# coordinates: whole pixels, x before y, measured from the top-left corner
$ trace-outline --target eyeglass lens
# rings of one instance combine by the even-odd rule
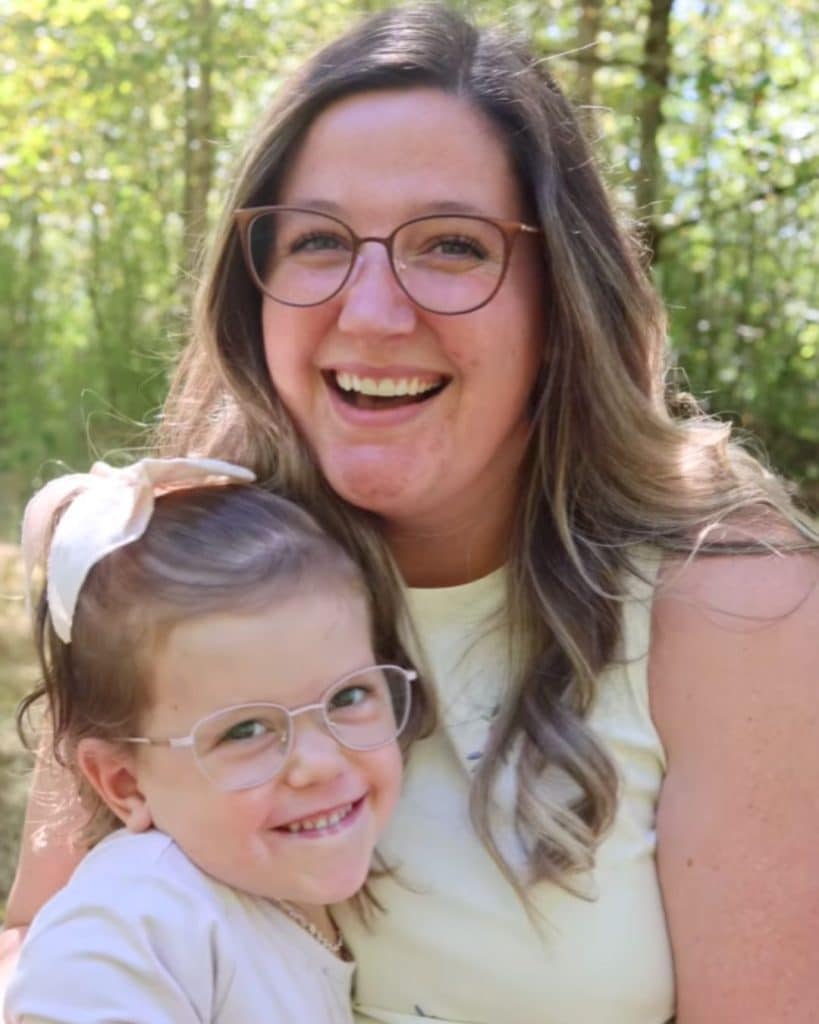
[[[283,708],[264,704],[248,704],[212,715],[198,724],[194,732],[194,752],[205,774],[223,789],[236,790],[259,784],[274,776],[284,765],[290,746],[291,718]],[[403,670],[390,666],[378,666],[354,674],[344,679],[325,696],[321,714],[326,729],[341,745],[354,750],[374,749],[393,741],[404,727],[409,713],[410,682]]]
[[[464,312],[483,304],[492,296],[505,270],[506,236],[496,224],[480,218],[435,215],[405,223],[394,233],[392,253],[392,269],[404,290],[419,306],[442,313]],[[304,306],[321,303],[333,295],[344,285],[355,257],[355,239],[351,230],[334,218],[310,211],[280,210],[260,214],[250,223],[249,236],[251,260],[260,288],[277,301]]]

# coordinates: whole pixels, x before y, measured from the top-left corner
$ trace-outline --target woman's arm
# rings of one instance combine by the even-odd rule
[[[4,930],[0,935],[0,1009],[11,973],[16,963],[25,929],[41,906],[66,883],[84,852],[76,838],[79,829],[85,822],[70,773],[45,756],[41,756],[36,767],[25,820],[16,877],[9,896]]]
[[[19,958],[20,948],[27,929],[23,928],[10,928],[0,932],[0,1014],[2,1014],[6,994],[10,980]]]
[[[66,883],[85,852],[78,837],[86,817],[77,797],[74,781],[69,771],[54,762],[52,758],[42,754],[38,759],[28,803],[16,875],[7,904],[6,927],[26,926],[43,904]]]
[[[668,567],[655,606],[650,668],[652,710],[668,755],[668,771],[658,810],[658,865],[674,955],[678,995],[678,1024],[713,1024],[714,1020],[750,1024],[799,1024],[815,1018],[819,1002],[819,872],[819,563],[814,556],[774,556],[698,559],[683,569]]]

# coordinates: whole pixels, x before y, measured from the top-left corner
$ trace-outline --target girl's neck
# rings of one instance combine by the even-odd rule
[[[303,926],[312,926],[325,941],[332,946],[337,942],[339,934],[337,927],[331,916],[327,907],[322,905],[308,904],[300,904],[285,900],[280,900],[279,904],[288,916]]]

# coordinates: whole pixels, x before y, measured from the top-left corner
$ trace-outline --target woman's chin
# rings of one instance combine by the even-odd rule
[[[418,476],[394,458],[379,457],[372,452],[363,457],[360,453],[353,457],[333,460],[332,465],[323,467],[327,481],[334,491],[352,505],[388,519],[399,518],[410,515],[421,497]]]

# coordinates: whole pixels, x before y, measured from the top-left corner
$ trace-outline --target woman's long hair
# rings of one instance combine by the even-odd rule
[[[244,159],[206,262],[194,312],[191,341],[182,357],[161,424],[159,442],[164,453],[193,452],[243,462],[310,509],[389,590],[396,578],[374,516],[346,504],[330,490],[272,386],[263,351],[259,294],[246,274],[231,217],[233,209],[275,202],[284,175],[311,122],[335,100],[364,91],[433,87],[466,100],[488,117],[511,155],[529,217],[536,217],[543,230],[542,265],[545,301],[542,366],[532,394],[531,430],[518,519],[509,547],[509,636],[522,670],[506,682],[505,704],[473,785],[472,810],[477,830],[504,873],[523,896],[526,884],[504,860],[488,822],[490,788],[505,754],[522,736],[516,823],[529,840],[531,880],[547,878],[570,886],[572,873],[592,865],[594,848],[616,811],[616,774],[609,757],[585,721],[600,671],[614,656],[619,637],[624,574],[635,570],[634,550],[644,544],[686,552],[719,548],[717,525],[731,518],[733,548],[760,549],[753,539],[765,517],[790,516],[788,494],[775,478],[730,439],[728,427],[705,419],[692,400],[666,382],[666,325],[662,306],[641,264],[639,247],[617,219],[572,109],[548,71],[521,43],[496,29],[478,29],[445,5],[421,4],[377,13],[320,51],[288,85],[261,119]],[[537,780],[547,766],[568,776],[577,795],[568,808],[551,804]]]

